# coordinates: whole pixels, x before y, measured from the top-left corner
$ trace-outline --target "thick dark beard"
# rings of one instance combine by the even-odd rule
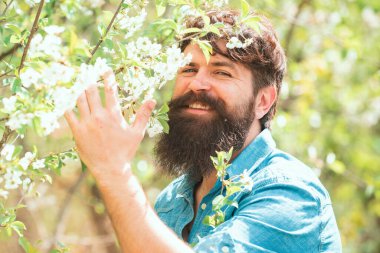
[[[197,93],[189,92],[182,96],[172,100],[169,104],[170,109],[169,114],[169,134],[162,134],[156,144],[155,150],[158,166],[163,172],[173,176],[179,176],[183,174],[188,174],[191,180],[198,182],[204,177],[210,174],[214,169],[211,161],[210,156],[215,156],[216,151],[228,151],[232,146],[235,151],[242,148],[250,127],[254,118],[254,102],[252,98],[248,104],[237,108],[233,108],[233,111],[228,113],[223,102],[209,96],[205,93]],[[206,119],[185,113],[183,109],[188,108],[188,105],[196,101],[209,105],[215,112],[212,118]]]

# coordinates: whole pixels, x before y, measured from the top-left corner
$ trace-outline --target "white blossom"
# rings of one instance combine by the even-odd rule
[[[12,96],[8,98],[6,98],[6,97],[2,99],[3,105],[4,105],[3,112],[8,113],[10,113],[14,111],[15,109],[15,105],[17,100],[16,96]]]
[[[29,88],[32,84],[38,84],[39,80],[40,79],[42,75],[38,72],[32,68],[28,68],[20,74],[21,83],[25,88]]]
[[[52,35],[56,35],[62,33],[65,29],[65,28],[61,26],[52,25],[50,26],[46,26],[44,29],[46,33]]]
[[[24,113],[20,111],[16,111],[16,112],[10,115],[9,120],[4,124],[7,126],[12,130],[15,130],[20,128],[25,125],[30,125],[32,122],[33,117],[34,119],[34,115],[31,113]]]
[[[54,112],[58,115],[63,115],[66,110],[73,109],[75,106],[76,100],[80,93],[75,91],[72,87],[72,89],[63,87],[57,87],[56,89],[52,90],[50,97],[54,104],[55,108],[54,107]]]
[[[226,45],[227,48],[230,49],[237,48],[241,48],[243,47],[243,43],[236,37],[231,37]]]
[[[56,26],[50,26],[45,28],[46,32],[47,30],[47,35],[43,38],[41,34],[36,34],[33,38],[31,42],[28,55],[32,58],[40,57],[44,55],[51,56],[54,60],[58,60],[62,58],[61,49],[62,51],[62,40],[61,38],[57,36],[59,32],[63,32],[63,28]]]
[[[103,0],[92,0],[90,1],[89,1],[91,9],[92,8],[96,8],[100,7],[105,4],[105,1]]]
[[[29,166],[31,162],[32,162],[35,157],[35,154],[34,154],[30,152],[26,152],[24,156],[24,157],[19,160],[19,164],[25,171]]]
[[[8,197],[9,192],[0,188],[0,197],[4,199],[7,199]]]
[[[22,172],[10,169],[7,169],[7,172],[4,174],[5,186],[4,186],[7,190],[19,188],[18,187],[21,183],[22,185],[21,175],[22,177]]]
[[[112,70],[107,64],[106,59],[100,58],[101,57],[97,58],[95,63],[94,66],[94,70],[100,78],[100,76],[105,74],[107,72]]]
[[[239,183],[240,181],[243,185],[243,189],[246,190],[251,191],[253,186],[253,181],[249,174],[247,170],[244,170],[242,174],[241,173],[240,178]]]
[[[45,160],[43,159],[39,159],[35,161],[32,163],[32,168],[36,170],[41,169],[45,167]]]
[[[140,12],[139,10],[139,15],[135,16],[132,17],[128,15],[129,13],[129,9],[127,9],[122,12],[118,14],[118,22],[117,22],[121,30],[126,30],[126,33],[124,37],[125,39],[129,38],[137,31],[141,28],[146,18],[147,14],[147,12],[143,8]]]
[[[22,182],[22,187],[24,191],[27,191],[31,183],[32,182],[30,178],[25,178]]]
[[[149,137],[153,137],[158,134],[161,133],[162,133],[163,129],[162,125],[160,123],[157,119],[153,119],[153,121],[149,126],[147,129],[147,134],[148,132]]]
[[[249,45],[253,43],[253,38],[249,38],[245,39],[245,40],[242,47],[245,48],[249,46]]]
[[[32,7],[36,4],[39,4],[40,2],[40,0],[25,0],[25,3],[29,5],[31,7]]]
[[[54,131],[55,129],[59,127],[58,118],[62,115],[57,114],[53,112],[38,112],[37,111],[36,116],[38,116],[40,120],[40,124],[44,132],[44,135],[48,135]]]
[[[42,78],[42,83],[50,87],[54,86],[58,83],[56,82],[68,83],[73,77],[75,73],[75,71],[72,67],[66,66],[60,63],[54,62],[46,69],[45,68],[44,74]]]
[[[0,154],[2,158],[3,156],[7,161],[11,161],[13,153],[14,153],[15,147],[14,145],[10,144],[5,144]]]

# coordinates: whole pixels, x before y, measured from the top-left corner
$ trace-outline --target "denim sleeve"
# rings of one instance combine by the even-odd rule
[[[291,180],[274,178],[257,183],[254,188],[251,194],[243,198],[239,202],[239,206],[233,217],[216,228],[207,236],[199,240],[199,242],[194,248],[195,252],[277,252],[290,252],[294,253],[315,252],[325,252],[324,250],[328,248],[333,249],[333,247],[322,245],[321,236],[321,230],[324,229],[321,214],[324,207],[321,207],[321,201],[316,197],[316,193],[307,185],[299,182],[292,182]],[[336,228],[336,224],[333,224],[331,229],[336,230],[339,238],[339,233]],[[339,247],[334,249],[327,252],[340,252]],[[330,238],[332,243],[341,244],[333,238]],[[326,234],[334,234],[335,230],[331,232]],[[328,216],[323,219],[330,219]]]

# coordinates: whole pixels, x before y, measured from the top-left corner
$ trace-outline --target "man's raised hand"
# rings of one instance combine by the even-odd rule
[[[72,131],[79,155],[82,160],[87,166],[95,178],[105,177],[115,175],[120,175],[129,171],[129,163],[133,158],[143,138],[149,118],[155,105],[155,101],[148,101],[142,105],[137,112],[135,121],[132,125],[128,125],[123,118],[122,113],[117,97],[117,86],[114,74],[111,70],[103,76],[105,93],[105,106],[103,107],[97,86],[94,84],[83,93],[77,100],[77,105],[79,112],[79,119],[72,110],[66,112],[65,117]]]

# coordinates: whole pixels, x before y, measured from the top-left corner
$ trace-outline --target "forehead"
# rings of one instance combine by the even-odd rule
[[[245,65],[239,62],[234,61],[223,55],[218,53],[211,55],[209,63],[207,64],[206,58],[203,53],[199,46],[196,44],[190,44],[185,48],[184,53],[185,55],[189,53],[192,55],[192,59],[190,65],[198,64],[201,65],[222,66],[229,67],[232,69],[238,70],[240,69],[245,71],[249,70],[248,66]],[[219,48],[222,52],[223,53],[227,53],[226,42],[221,40],[217,42],[218,49]]]
[[[202,63],[206,63],[206,59],[202,51],[198,45],[196,44],[190,44],[185,48],[184,53],[185,55],[189,53],[192,55],[192,63],[198,63],[198,64]],[[233,67],[244,66],[243,64],[233,61],[227,57],[217,53],[216,53],[212,55],[211,54],[210,60],[211,64],[213,62],[225,62],[229,64],[227,65],[233,65]],[[225,49],[226,51],[225,43],[224,44],[220,46],[222,53]]]

